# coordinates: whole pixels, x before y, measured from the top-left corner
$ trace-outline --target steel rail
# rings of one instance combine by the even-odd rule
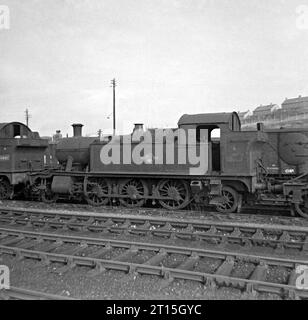
[[[308,291],[299,289],[295,286],[296,280],[296,266],[301,265],[308,266],[308,260],[278,258],[272,257],[215,250],[198,249],[116,240],[54,234],[0,228],[0,252],[13,255],[19,259],[28,258],[36,259],[47,265],[53,262],[63,263],[65,265],[60,268],[60,273],[66,272],[78,266],[87,266],[92,268],[91,273],[95,275],[110,270],[114,270],[159,276],[164,278],[169,282],[175,279],[183,279],[197,281],[211,285],[225,285],[243,289],[250,293],[259,292],[275,293],[283,296],[308,298]],[[285,268],[289,270],[288,284],[267,281],[266,276],[269,267]],[[248,279],[232,275],[232,271],[237,260],[253,264],[254,270]],[[201,259],[217,259],[220,263],[218,268],[213,274],[196,271],[195,266]],[[180,264],[175,267],[162,266],[162,262],[167,255],[177,254],[185,256]],[[144,251],[153,252],[152,257],[142,263],[132,262],[132,258]],[[116,251],[117,255],[113,258],[104,259],[105,254]],[[81,254],[93,246],[94,252]],[[42,244],[45,249],[38,249]],[[51,252],[63,248],[59,252]],[[115,249],[122,249],[120,253]],[[69,243],[72,247],[66,248]]]
[[[225,214],[215,211],[211,208],[205,209],[200,208],[196,209],[191,208],[187,208],[180,210],[172,210],[172,211],[162,208],[156,208],[142,207],[130,208],[122,206],[103,206],[99,208],[105,212],[113,212],[118,214],[119,210],[127,213],[125,214],[153,214],[153,212],[157,215],[167,214],[170,215],[178,215],[189,214],[196,215],[205,214],[209,217],[220,219],[228,219],[233,220],[236,218],[243,219],[251,216],[262,219],[267,216],[276,216],[286,221],[291,221],[295,219],[291,215],[287,216],[280,213],[290,212],[284,208],[280,208],[263,206],[247,207],[243,208],[243,212],[239,213],[231,213]],[[307,221],[307,219],[296,217],[300,220]],[[0,206],[0,208],[14,208],[10,207]],[[39,209],[29,209],[32,210],[41,210]],[[90,205],[85,205],[83,207],[87,207]],[[258,212],[262,212],[262,214],[256,213]],[[33,203],[37,204],[36,200]],[[90,206],[90,208],[96,208],[91,206]],[[25,202],[29,204],[29,201]]]
[[[256,226],[263,226],[272,229],[277,229],[276,225],[270,226],[266,224],[252,223],[243,222],[225,221],[213,221],[206,218],[202,217],[198,219],[190,218],[182,219],[184,218],[173,218],[157,216],[147,216],[138,215],[115,213],[98,213],[78,211],[73,211],[55,210],[35,209],[31,208],[1,207],[0,205],[0,215],[5,214],[30,214],[39,216],[41,215],[53,217],[54,216],[64,217],[73,216],[77,216],[81,218],[85,218],[92,217],[98,219],[96,220],[109,218],[121,220],[127,218],[132,218],[136,220],[162,221],[167,222],[191,223],[200,224],[208,223],[208,224],[220,226],[222,225],[237,226],[241,226],[249,224],[253,227]],[[291,226],[279,225],[279,230],[293,230],[308,231],[308,227],[296,226]],[[142,207],[141,211],[145,210]]]
[[[203,219],[180,219],[134,215],[99,214],[80,212],[70,212],[30,209],[0,208],[0,222],[7,223],[11,225],[22,225],[46,228],[58,228],[83,231],[103,232],[120,233],[124,232],[137,235],[147,235],[169,237],[201,241],[203,240],[221,244],[234,243],[247,246],[258,245],[267,245],[277,249],[281,254],[285,248],[297,249],[303,251],[308,251],[308,227],[289,226],[281,225],[271,225],[252,223],[244,223],[224,221],[215,221]]]
[[[0,300],[7,300],[11,299],[18,300],[75,300],[74,298],[53,294],[22,288],[15,287],[13,286],[8,287],[10,288],[5,288],[0,290]]]

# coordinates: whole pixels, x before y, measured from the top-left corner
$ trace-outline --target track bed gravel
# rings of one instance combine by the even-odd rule
[[[227,300],[232,299],[274,299],[281,300],[279,296],[271,294],[262,294],[254,297],[247,295],[236,289],[223,287],[219,288],[212,288],[196,282],[188,281],[174,281],[168,284],[167,281],[154,276],[127,274],[122,272],[108,271],[96,277],[89,277],[87,273],[89,269],[85,267],[80,267],[63,274],[58,274],[57,271],[62,265],[53,264],[47,267],[41,266],[38,262],[27,259],[19,261],[12,257],[7,255],[2,255],[0,263],[8,265],[11,271],[11,284],[14,286],[71,297],[79,299],[122,299],[126,300],[169,299],[187,299],[214,300],[223,299]]]

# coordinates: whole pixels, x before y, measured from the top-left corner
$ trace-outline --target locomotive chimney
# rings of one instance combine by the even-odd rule
[[[73,136],[76,137],[81,137],[82,135],[82,129],[83,125],[81,124],[72,124],[73,130]]]
[[[136,123],[134,124],[134,128],[133,132],[141,130],[139,131],[143,131],[143,124],[141,123]]]

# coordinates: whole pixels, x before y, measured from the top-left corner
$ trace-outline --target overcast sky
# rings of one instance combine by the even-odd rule
[[[0,30],[0,94],[1,122],[14,121],[24,121],[24,111],[28,106],[31,114],[30,127],[44,135],[50,135],[60,128],[64,134],[72,132],[70,125],[76,121],[85,124],[84,133],[95,134],[100,127],[105,132],[111,132],[112,120],[106,118],[112,113],[112,91],[109,80],[117,78],[117,115],[120,132],[129,132],[135,122],[143,122],[149,127],[175,127],[180,116],[184,113],[199,113],[233,111],[252,109],[260,104],[275,103],[280,104],[285,98],[308,94],[308,29],[298,28],[299,15],[296,11],[299,5],[308,5],[308,0],[101,0],[0,0],[0,5],[7,5],[10,10],[10,30]]]

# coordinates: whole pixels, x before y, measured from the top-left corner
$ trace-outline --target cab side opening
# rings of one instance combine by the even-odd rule
[[[212,125],[202,125],[197,127],[197,132],[196,130],[197,138],[196,136],[197,142],[200,142],[201,140],[200,134],[201,130],[207,130],[208,132],[208,137],[209,157],[210,162],[211,160],[212,171],[220,172],[221,171],[221,167],[220,146],[220,136],[221,130],[218,126]]]

